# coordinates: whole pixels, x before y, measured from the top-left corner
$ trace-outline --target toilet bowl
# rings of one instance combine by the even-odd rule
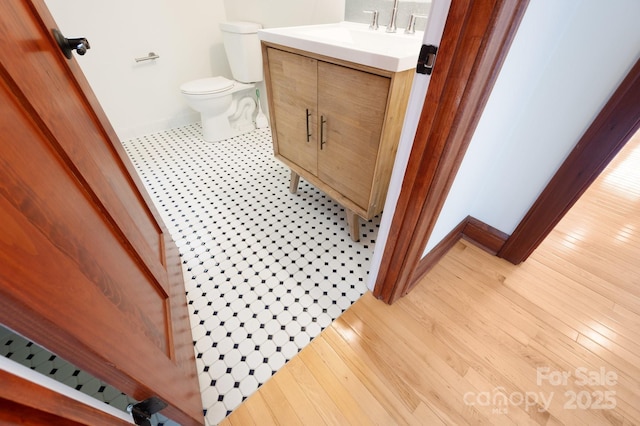
[[[249,22],[225,22],[220,24],[225,49],[234,80],[219,76],[199,79],[182,84],[180,89],[188,105],[200,114],[203,135],[203,139],[208,142],[216,142],[246,133],[255,129],[256,102],[255,97],[255,82],[263,81],[261,48],[257,33],[262,25]]]
[[[254,129],[253,120],[253,114],[256,110],[256,104],[252,96],[255,85],[251,83],[242,83],[219,76],[191,81],[181,85],[180,89],[187,103],[191,108],[200,113],[203,139],[208,142],[216,142],[242,134]]]

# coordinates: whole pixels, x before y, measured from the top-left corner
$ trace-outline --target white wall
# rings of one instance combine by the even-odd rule
[[[342,21],[344,17],[344,0],[275,0],[267,2],[260,0],[113,0],[88,4],[82,0],[44,0],[65,37],[87,37],[92,47],[85,56],[76,58],[116,132],[122,140],[197,121],[200,116],[188,107],[179,90],[179,86],[186,81],[216,75],[232,78],[224,50],[219,22],[230,20],[247,20],[261,23],[266,27]],[[146,56],[151,50],[160,55],[160,60],[136,63],[133,58]]]
[[[344,20],[345,6],[345,0],[224,0],[227,11],[228,20],[241,20],[259,22],[266,28],[316,24],[338,22]]]
[[[226,17],[222,0],[183,0],[179,2],[168,0],[113,0],[88,4],[82,0],[45,0],[65,37],[83,36],[88,38],[91,48],[84,57],[76,57],[97,97],[120,138],[124,139],[180,125],[197,120],[198,116],[184,103],[179,88],[180,84],[191,79],[213,75],[231,76],[222,45],[222,37],[217,24]],[[137,64],[133,58],[146,56],[151,50],[160,55],[160,59]]]
[[[599,0],[531,0],[509,53],[425,251],[427,253],[466,216],[470,215],[508,234],[512,232],[587,128],[640,55],[640,33],[638,26],[640,3],[636,0],[611,0],[605,3]]]

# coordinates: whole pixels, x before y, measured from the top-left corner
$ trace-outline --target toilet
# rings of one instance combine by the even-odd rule
[[[234,80],[219,76],[199,79],[181,84],[180,89],[188,104],[191,108],[200,113],[203,139],[208,142],[216,142],[246,133],[255,129],[254,114],[256,110],[255,91],[255,83],[263,80],[262,57],[260,43],[257,33],[261,28],[260,24],[249,22],[225,22],[220,24],[225,50],[230,66]]]

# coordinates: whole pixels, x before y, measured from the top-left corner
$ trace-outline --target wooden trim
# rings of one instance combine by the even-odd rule
[[[509,237],[509,235],[473,217],[469,216],[467,219],[467,223],[462,232],[464,238],[473,243],[487,252],[493,255],[498,253]]]
[[[421,280],[448,252],[463,236],[463,231],[468,223],[469,217],[464,219],[454,228],[428,253],[421,259],[415,269],[410,283],[407,287],[403,295],[405,295],[411,291]]]
[[[492,255],[496,255],[509,236],[501,231],[471,216],[467,216],[453,229],[426,255],[420,260],[403,295],[411,291],[421,280],[458,241],[462,238],[472,243]]]
[[[634,66],[580,140],[499,252],[498,256],[516,264],[526,260],[563,217],[621,149],[640,127],[640,59]]]
[[[0,423],[4,425],[42,424],[97,425],[127,425],[131,424],[116,417],[22,378],[0,369]]]
[[[438,55],[437,62],[426,97],[404,179],[374,289],[374,295],[388,303],[392,303],[406,292],[449,191],[516,31],[528,4],[528,0],[498,0],[479,2],[468,0],[454,0],[451,5]]]

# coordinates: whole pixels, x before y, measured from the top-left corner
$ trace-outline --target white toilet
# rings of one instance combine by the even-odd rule
[[[200,113],[204,140],[210,142],[216,142],[251,131],[255,128],[254,121],[254,114],[256,110],[255,91],[255,82],[263,81],[262,57],[260,43],[257,33],[262,25],[249,22],[226,22],[219,25],[223,33],[223,42],[234,80],[230,80],[222,76],[199,79],[185,83],[179,87],[189,106]]]

